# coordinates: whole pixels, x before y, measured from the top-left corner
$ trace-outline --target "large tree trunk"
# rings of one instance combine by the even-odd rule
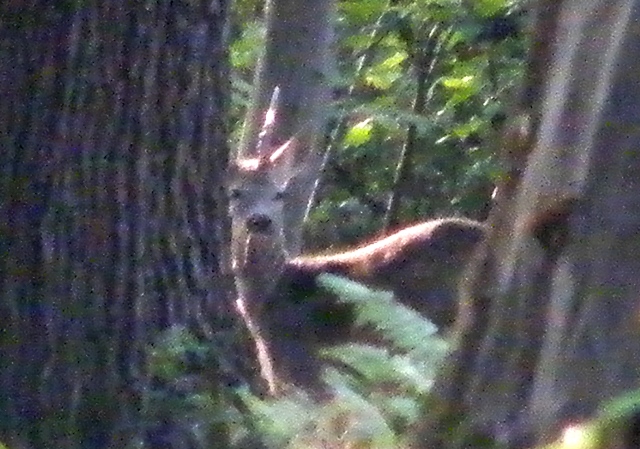
[[[463,295],[457,348],[438,380],[431,406],[433,411],[420,440],[423,448],[458,448],[500,444],[508,448],[520,448],[555,439],[563,427],[591,416],[602,402],[637,387],[640,380],[640,334],[638,301],[640,262],[640,152],[640,119],[639,108],[640,39],[636,25],[640,19],[640,2],[629,0],[552,0],[538,2],[528,87],[524,110],[531,117],[532,144],[506,148],[511,176],[502,187],[500,202],[491,219],[493,233],[469,276]],[[632,447],[621,438],[616,447]]]
[[[127,447],[147,439],[149,429],[143,422],[150,387],[145,350],[158,332],[172,325],[189,325],[203,334],[211,333],[210,315],[223,300],[224,291],[214,283],[219,274],[219,250],[224,233],[226,206],[219,203],[215,186],[227,161],[225,116],[227,81],[223,32],[227,2],[159,2],[139,4],[124,2],[34,2],[3,2],[0,11],[0,251],[0,437],[36,448]]]

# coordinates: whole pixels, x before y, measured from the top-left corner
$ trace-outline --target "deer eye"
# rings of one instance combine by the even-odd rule
[[[278,191],[274,196],[274,201],[281,201],[285,199],[285,192],[281,191]]]

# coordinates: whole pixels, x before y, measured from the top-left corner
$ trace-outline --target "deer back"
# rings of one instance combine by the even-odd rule
[[[339,301],[335,296],[317,287],[316,278],[319,274],[326,273],[342,275],[376,288],[393,291],[398,301],[414,309],[432,321],[442,330],[449,329],[457,312],[456,292],[458,282],[470,257],[485,234],[485,226],[475,221],[457,218],[430,221],[406,228],[388,237],[346,252],[325,256],[295,258],[286,262],[278,284],[266,303],[263,315],[265,331],[271,343],[274,366],[292,383],[317,391],[323,391],[320,380],[321,366],[318,351],[324,347],[348,342],[358,334],[354,329],[355,315],[352,307]]]

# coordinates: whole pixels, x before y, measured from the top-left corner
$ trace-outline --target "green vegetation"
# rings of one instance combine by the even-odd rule
[[[485,218],[493,187],[501,172],[496,158],[497,137],[508,112],[508,102],[520,82],[526,45],[521,29],[526,23],[518,1],[487,0],[468,3],[440,0],[399,2],[391,0],[347,0],[339,2],[336,20],[337,68],[331,79],[336,96],[326,140],[330,158],[306,230],[311,249],[354,243],[386,226],[439,216],[460,215]],[[420,420],[424,395],[429,393],[435,371],[447,351],[447,342],[437,336],[435,326],[423,317],[395,302],[391,294],[370,290],[358,284],[327,275],[320,279],[321,285],[355,307],[360,327],[376,345],[355,343],[326,350],[323,355],[327,363],[324,379],[336,396],[333,400],[319,404],[299,390],[275,401],[255,397],[241,380],[225,388],[222,396],[182,395],[173,410],[184,410],[185,417],[195,411],[209,417],[198,421],[203,429],[208,425],[222,425],[232,447],[308,448],[313,447],[374,448],[406,447],[412,430]],[[232,140],[239,141],[244,112],[250,103],[251,84],[263,41],[262,2],[245,0],[236,2],[232,15],[231,61],[232,65]],[[181,332],[159,343],[152,354],[152,370],[158,376],[175,379],[189,378],[185,354],[207,354],[209,349],[197,346],[191,337]],[[214,358],[219,361],[227,358],[216,350]],[[384,216],[390,203],[391,214]]]
[[[323,287],[340,296],[340,300],[356,307],[358,325],[372,335],[380,336],[377,345],[351,344],[332,348],[323,352],[327,365],[324,380],[334,393],[334,398],[327,402],[316,402],[301,391],[294,391],[278,399],[262,399],[252,394],[243,382],[225,386],[211,383],[205,387],[211,394],[203,394],[203,384],[193,386],[195,366],[199,383],[206,379],[220,379],[220,365],[232,357],[218,345],[204,346],[183,329],[170,331],[151,348],[151,372],[177,389],[153,395],[149,410],[150,417],[173,423],[184,432],[181,437],[203,445],[208,439],[228,435],[228,448],[256,447],[297,449],[310,448],[361,448],[380,449],[409,447],[412,431],[422,420],[424,397],[430,390],[435,372],[448,350],[448,343],[436,334],[436,327],[425,318],[397,303],[390,293],[371,290],[357,283],[332,275],[321,275],[319,281]],[[559,440],[539,449],[601,449],[614,447],[617,440],[634,428],[640,408],[640,393],[636,391],[615,399],[602,406],[598,415],[592,420],[566,425]],[[492,442],[485,442],[488,447],[500,447]],[[211,360],[217,360],[218,370],[212,365]]]
[[[321,275],[320,284],[339,296],[343,302],[354,305],[358,324],[369,335],[379,335],[378,345],[351,344],[328,349],[324,354],[327,364],[324,380],[336,396],[331,401],[322,403],[312,400],[303,391],[294,391],[277,400],[261,399],[250,393],[243,381],[232,387],[209,383],[210,394],[203,394],[203,379],[221,379],[211,360],[223,361],[230,358],[219,346],[206,347],[182,329],[169,332],[151,348],[150,368],[155,377],[176,388],[170,391],[164,390],[153,397],[149,413],[157,420],[159,412],[165,421],[170,420],[182,429],[191,429],[184,437],[194,441],[202,441],[217,428],[224,435],[229,435],[230,447],[241,447],[258,442],[272,448],[346,447],[394,448],[407,446],[410,431],[419,421],[421,414],[421,397],[430,390],[435,370],[447,351],[447,343],[435,334],[437,329],[426,318],[395,302],[391,294],[369,289],[357,283],[333,275]],[[197,377],[199,385],[192,385]]]
[[[337,22],[337,71],[331,79],[336,95],[328,141],[333,151],[308,224],[308,235],[314,249],[336,244],[352,243],[383,228],[390,191],[394,197],[391,224],[409,222],[428,217],[457,214],[478,218],[485,218],[495,180],[501,175],[495,155],[497,134],[507,114],[507,103],[518,86],[523,69],[525,42],[521,29],[526,21],[518,2],[503,0],[465,2],[422,0],[403,2],[384,0],[347,0],[339,2]],[[233,27],[237,37],[232,45],[234,121],[237,125],[233,135],[239,136],[242,113],[249,102],[249,88],[264,34],[259,20],[260,2],[242,1],[236,4]],[[326,229],[337,222],[346,223],[328,234]],[[344,204],[357,204],[361,207],[345,210]]]

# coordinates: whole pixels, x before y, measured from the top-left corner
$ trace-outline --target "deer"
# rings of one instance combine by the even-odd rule
[[[230,163],[228,189],[232,228],[231,257],[237,293],[235,307],[254,341],[261,376],[267,384],[268,395],[277,396],[291,385],[302,388],[318,397],[326,397],[326,391],[320,379],[322,364],[318,354],[322,348],[351,341],[354,325],[354,311],[329,293],[321,290],[315,280],[319,274],[328,273],[341,275],[375,288],[392,291],[399,301],[421,313],[445,331],[453,323],[457,310],[457,284],[474,249],[484,238],[485,226],[478,222],[463,218],[444,218],[422,222],[397,231],[390,236],[360,245],[354,249],[329,255],[289,257],[285,248],[284,215],[287,185],[300,171],[294,160],[297,143],[295,137],[279,145],[270,146],[268,135],[274,123],[278,89],[273,94],[259,138],[255,158],[239,158]]]
[[[261,324],[262,307],[272,291],[288,257],[284,240],[284,202],[287,186],[293,177],[294,147],[298,142],[293,138],[273,149],[272,132],[275,122],[279,91],[277,86],[273,93],[258,140],[254,157],[238,157],[229,163],[226,181],[229,199],[229,214],[231,218],[231,264],[237,295],[235,307],[253,339],[262,378],[266,381],[268,393],[275,396],[278,392],[276,378],[266,336]]]

